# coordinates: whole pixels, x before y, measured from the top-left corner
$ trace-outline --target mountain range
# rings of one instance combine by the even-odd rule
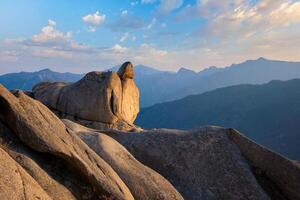
[[[80,74],[68,73],[70,72],[65,73],[55,72],[49,69],[44,69],[39,71],[33,72],[27,72],[11,73],[5,74],[0,76],[0,83],[10,90],[15,89],[27,90],[31,90],[33,86],[37,84],[37,83],[51,81],[49,82],[56,81],[74,82],[76,81],[83,77],[84,76]]]
[[[259,84],[266,83],[272,80],[288,80],[296,78],[300,78],[300,62],[294,62],[274,61],[261,58],[260,59],[247,61],[240,64],[235,64],[228,67],[222,68],[211,67],[205,70],[199,72],[195,72],[184,68],[181,68],[177,73],[163,72],[157,74],[141,76],[135,80],[140,89],[141,93],[141,106],[144,107],[150,106],[154,104],[179,99],[192,94],[198,94],[218,88],[240,84]]]
[[[192,71],[186,68],[182,68],[175,72],[162,71],[142,65],[136,65],[135,70],[136,75],[135,81],[140,90],[141,96],[140,103],[141,107],[147,107],[159,103],[180,99],[186,96],[194,94],[198,94],[218,88],[240,84],[259,84],[266,83],[272,80],[287,80],[296,78],[300,78],[300,62],[294,62],[276,61],[260,58],[256,60],[249,60],[239,64],[234,64],[224,68],[210,67],[199,72]],[[47,69],[36,72],[27,72],[13,73],[0,76],[0,83],[9,89],[14,89],[31,90],[32,86],[39,82],[48,81],[59,81],[74,82],[85,76],[82,74],[62,73],[54,72],[48,69]],[[109,69],[109,70],[116,71],[120,66],[116,66]]]
[[[135,123],[145,128],[168,128],[191,129],[206,125],[213,125],[236,128],[255,141],[289,157],[300,161],[300,79],[286,81],[272,81],[266,84],[256,85],[245,84],[216,89],[212,91],[197,95],[192,95],[179,100],[155,105],[141,110]]]

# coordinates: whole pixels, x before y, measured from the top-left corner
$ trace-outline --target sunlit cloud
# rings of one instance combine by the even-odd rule
[[[82,18],[83,22],[89,25],[90,25],[88,29],[88,32],[94,32],[96,31],[96,27],[100,25],[105,21],[106,17],[106,15],[104,14],[101,15],[99,11],[97,11],[93,14],[89,14],[83,17]]]

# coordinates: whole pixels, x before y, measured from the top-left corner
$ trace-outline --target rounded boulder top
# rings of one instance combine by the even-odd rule
[[[128,61],[126,62],[122,65],[118,71],[118,74],[122,80],[127,79],[125,78],[133,79],[134,77],[134,71],[133,67],[134,68],[132,63]]]

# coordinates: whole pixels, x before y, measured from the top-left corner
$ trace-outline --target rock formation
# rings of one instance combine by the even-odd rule
[[[136,160],[123,146],[113,139],[107,135],[100,133],[95,130],[84,127],[68,120],[62,120],[67,125],[69,132],[73,132],[79,136],[84,142],[107,162],[118,174],[129,188],[135,199],[147,200],[148,199],[169,199],[176,200],[183,199],[174,187],[162,176],[153,170]]]
[[[48,83],[49,82],[40,83],[33,87],[33,94],[35,98],[56,112],[60,117],[72,119],[84,125],[100,129],[109,128],[115,128],[125,130],[129,130],[134,128],[133,123],[139,111],[139,92],[133,80],[134,77],[133,66],[130,62],[126,62],[121,67],[118,72],[90,72],[83,78],[77,82],[72,84],[68,84],[60,82]]]
[[[298,162],[290,160],[263,147],[250,140],[235,130],[218,127],[205,127],[189,131],[161,129],[130,131],[121,131],[116,128],[127,130],[122,124],[128,123],[128,127],[134,128],[133,122],[138,111],[138,91],[133,80],[133,66],[129,63],[125,63],[117,73],[111,72],[89,72],[81,81],[69,85],[65,83],[44,83],[37,85],[34,89],[34,97],[48,106],[46,106],[22,92],[17,90],[10,92],[0,85],[0,199],[10,200],[19,199],[67,200],[80,199],[90,200],[99,199],[108,200],[112,199],[119,200],[209,200],[222,199],[243,200],[256,199],[296,200],[300,199],[300,166]],[[92,125],[99,122],[101,130],[89,128],[77,123]],[[65,116],[74,121],[66,119],[59,119],[56,115]],[[49,108],[58,113],[55,115]]]
[[[185,199],[283,199],[299,199],[300,197],[298,190],[300,186],[300,165],[255,143],[233,129],[227,129],[219,127],[204,127],[199,129],[188,131],[161,129],[146,131],[142,131],[138,133],[128,133],[117,131],[106,131],[105,133],[121,143],[138,160],[161,174],[170,181],[178,191],[182,194]],[[90,137],[89,141],[96,136],[88,133],[94,131],[80,129],[69,123],[64,122],[67,126],[85,137]]]
[[[74,169],[78,174],[84,177],[98,198],[108,198],[113,197],[117,199],[133,199],[132,195],[127,187],[124,183],[111,167],[100,157],[92,150],[77,136],[68,132],[62,122],[46,107],[39,102],[30,98],[22,92],[16,92],[15,95],[11,94],[4,88],[0,85],[0,106],[1,110],[0,115],[0,121],[9,129],[26,145],[39,152],[47,153],[65,161],[67,165]]]

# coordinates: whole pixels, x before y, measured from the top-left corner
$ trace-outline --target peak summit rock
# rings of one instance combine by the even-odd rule
[[[51,83],[47,82],[41,83],[33,87],[33,93],[35,98],[65,118],[73,119],[80,122],[84,125],[92,125],[92,127],[101,129],[112,128],[127,130],[134,127],[133,123],[139,111],[139,91],[133,79],[134,75],[133,66],[131,62],[126,62],[119,69],[118,73],[109,71],[107,72],[100,72],[98,71],[90,72],[77,82],[69,84],[58,82]]]
[[[131,62],[125,62],[120,68],[118,71],[118,74],[122,80],[125,80],[126,78],[133,79],[134,77],[134,71],[133,66]]]

